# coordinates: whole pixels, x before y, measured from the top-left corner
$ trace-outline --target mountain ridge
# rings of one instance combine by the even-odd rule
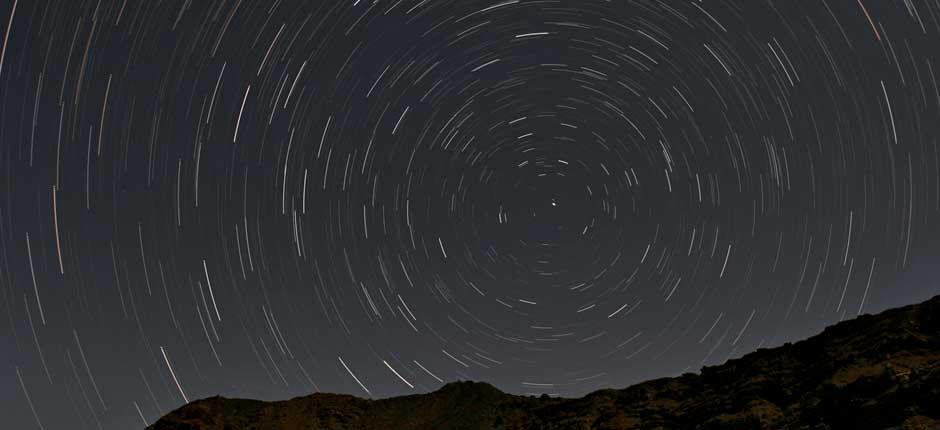
[[[815,336],[773,348],[762,348],[717,366],[704,366],[700,373],[654,379],[620,389],[602,389],[578,398],[535,397],[506,394],[486,382],[450,382],[434,392],[372,400],[341,394],[320,393],[273,402],[215,397],[196,401],[175,410],[146,429],[151,430],[254,429],[258,430],[357,429],[670,429],[796,429],[815,430],[849,428],[895,429],[903,430],[940,429],[940,295],[921,303],[887,310],[875,315],[867,314],[829,326]]]

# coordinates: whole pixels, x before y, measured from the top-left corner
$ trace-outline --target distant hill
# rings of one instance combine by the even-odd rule
[[[876,315],[866,315],[831,326],[809,339],[771,349],[762,349],[718,366],[702,368],[701,373],[653,380],[622,389],[600,390],[578,399],[516,396],[504,393],[486,383],[454,382],[432,393],[377,400],[362,399],[352,396],[320,393],[285,401],[269,402],[213,397],[188,404],[160,419],[147,430],[211,430],[420,429],[799,429],[811,430],[835,429],[940,429],[940,295],[923,303],[889,310]]]

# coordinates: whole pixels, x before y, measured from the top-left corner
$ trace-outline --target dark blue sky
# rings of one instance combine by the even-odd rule
[[[457,378],[487,381],[508,392],[570,396],[699,369],[754,350],[809,336],[839,320],[937,295],[940,150],[938,146],[940,2],[821,1],[378,1],[4,0],[0,5],[0,312],[0,404],[9,428],[140,428],[189,400],[211,396],[283,399],[320,390],[378,397],[429,391]]]

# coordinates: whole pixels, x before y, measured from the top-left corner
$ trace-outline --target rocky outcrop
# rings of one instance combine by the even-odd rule
[[[701,373],[654,380],[618,390],[601,390],[577,399],[517,396],[504,393],[485,383],[453,382],[432,393],[369,401],[348,395],[316,394],[286,401],[270,402],[213,397],[191,403],[158,420],[149,430],[209,430],[420,429],[795,429],[806,430],[841,429],[940,429],[940,295],[929,301],[839,323],[808,339],[772,349],[762,349],[717,366],[703,368]]]

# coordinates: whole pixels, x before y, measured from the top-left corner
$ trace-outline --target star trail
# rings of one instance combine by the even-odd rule
[[[215,395],[279,400],[323,390],[375,398],[432,391],[452,380],[479,380],[517,394],[572,396],[700,369],[755,350],[804,338],[839,320],[923,299],[937,293],[940,198],[940,1],[786,0],[434,0],[7,0],[0,4],[0,320],[0,399],[9,428],[141,428],[188,401]]]

